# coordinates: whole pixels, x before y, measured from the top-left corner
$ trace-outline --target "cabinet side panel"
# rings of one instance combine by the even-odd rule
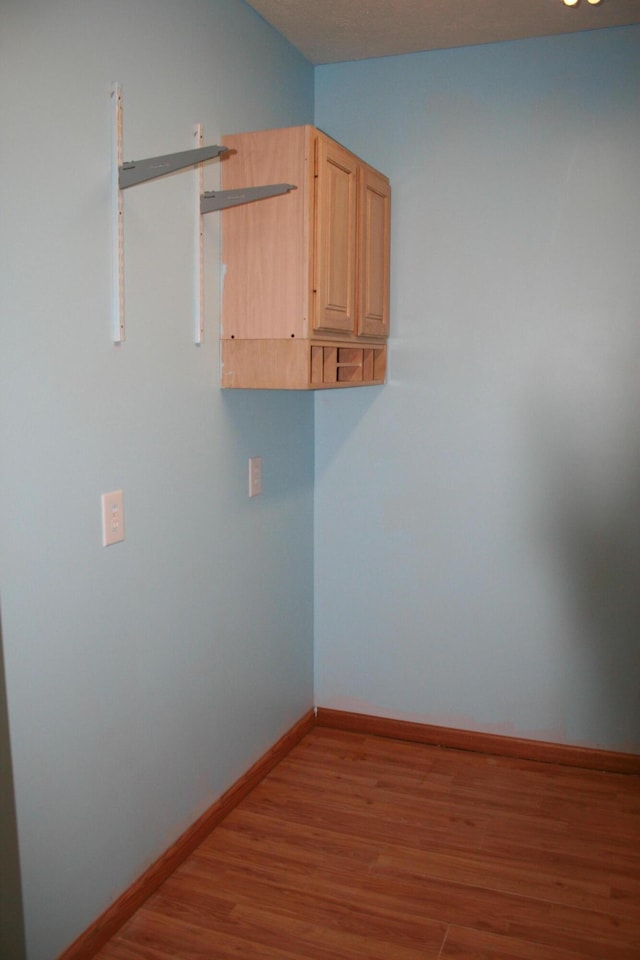
[[[310,163],[311,127],[297,127],[226,136],[221,141],[234,152],[221,162],[221,181],[223,190],[277,183],[292,183],[298,188],[287,194],[231,208],[221,213],[223,278],[222,291],[222,338],[279,338],[304,337],[308,331],[309,273]]]
[[[226,388],[305,390],[310,388],[310,345],[308,340],[297,339],[277,340],[262,339],[226,339],[222,341],[222,374],[221,387]]]

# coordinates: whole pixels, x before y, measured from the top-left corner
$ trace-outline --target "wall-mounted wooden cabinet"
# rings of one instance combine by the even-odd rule
[[[294,183],[298,189],[286,194],[222,211],[222,386],[238,388],[315,389],[384,383],[385,379],[389,305],[390,189],[387,178],[315,128],[305,126],[227,136],[222,139],[231,152],[222,162],[222,188],[229,190],[278,182]]]

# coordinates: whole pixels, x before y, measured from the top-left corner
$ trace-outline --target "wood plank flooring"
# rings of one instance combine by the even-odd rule
[[[382,739],[317,727],[257,786],[98,954],[99,960],[492,960],[634,960],[640,959],[640,777],[597,772]]]

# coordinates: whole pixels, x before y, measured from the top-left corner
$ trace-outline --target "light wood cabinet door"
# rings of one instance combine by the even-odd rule
[[[315,214],[314,291],[313,331],[318,332],[354,334],[356,326],[355,314],[356,304],[356,247],[357,177],[358,163],[354,156],[334,142],[319,134],[317,143],[315,190],[316,194]]]
[[[359,172],[359,194],[358,203],[359,225],[358,248],[358,306],[357,335],[370,337],[388,337],[389,333],[390,225],[390,187],[387,179],[372,168],[362,166]]]

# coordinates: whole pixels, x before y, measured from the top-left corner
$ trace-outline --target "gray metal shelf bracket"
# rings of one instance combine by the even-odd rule
[[[228,151],[228,147],[213,145],[141,160],[123,163],[119,168],[119,188],[123,190],[130,187],[198,164],[207,160],[215,158]]]
[[[294,185],[283,183],[271,185],[254,187],[236,190],[210,191],[204,193],[201,197],[200,210],[201,214],[213,212],[267,198],[284,194],[298,188]]]

